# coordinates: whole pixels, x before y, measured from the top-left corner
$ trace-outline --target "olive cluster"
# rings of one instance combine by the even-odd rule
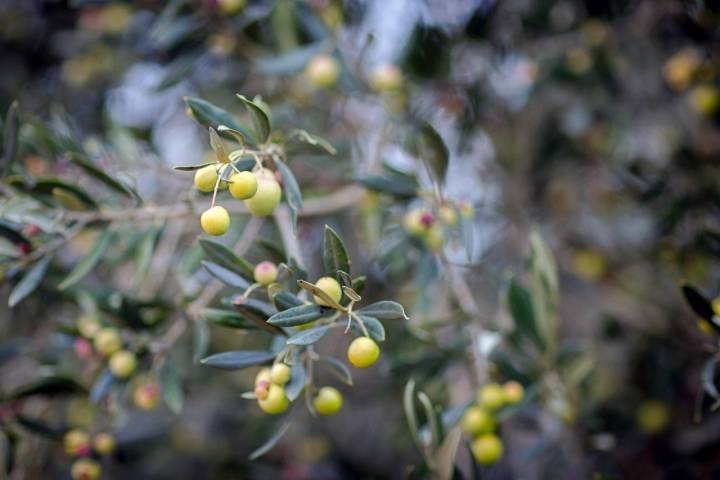
[[[110,455],[115,451],[116,443],[112,434],[105,432],[99,432],[92,435],[85,430],[77,429],[71,429],[63,436],[63,446],[67,454],[75,457],[71,470],[71,476],[73,480],[95,480],[99,478],[101,474],[101,467],[99,461],[100,457]]]
[[[77,330],[80,335],[75,342],[75,351],[77,356],[82,359],[89,359],[96,353],[106,364],[109,371],[117,381],[129,381],[138,372],[139,362],[139,354],[130,347],[128,343],[124,342],[119,329],[111,326],[103,325],[96,315],[84,314],[79,317],[76,323]],[[134,387],[132,396],[135,407],[145,410],[152,410],[158,406],[160,398],[160,387],[156,382],[143,376],[139,376],[133,380]]]
[[[469,202],[463,201],[454,201],[447,200],[435,208],[429,207],[418,207],[410,209],[405,215],[403,225],[406,231],[411,235],[422,240],[427,247],[436,251],[441,249],[444,243],[447,229],[457,228],[459,223],[458,211],[465,221],[472,219],[474,212],[474,208]]]
[[[486,384],[479,390],[475,404],[467,408],[461,422],[462,429],[472,437],[471,450],[476,461],[480,464],[485,466],[495,464],[503,455],[503,444],[497,433],[497,414],[502,408],[520,403],[524,396],[524,390],[522,385],[514,381],[510,381],[502,385],[492,383]]]
[[[252,171],[240,171],[231,163],[223,163],[219,161],[196,170],[194,181],[196,188],[203,192],[216,194],[218,190],[227,189],[232,197],[243,200],[247,209],[255,216],[266,216],[271,214],[280,202],[282,190],[275,174],[272,170],[258,166]],[[215,204],[213,199],[213,205],[201,215],[201,226],[206,233],[216,236],[222,235],[228,230],[230,223],[230,215],[224,207]],[[225,173],[228,168],[234,170],[225,180]]]

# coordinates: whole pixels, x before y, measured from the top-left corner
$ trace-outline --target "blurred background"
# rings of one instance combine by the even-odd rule
[[[259,96],[271,107],[274,126],[286,132],[296,127],[321,136],[337,149],[337,155],[290,154],[291,166],[307,202],[339,192],[338,208],[300,219],[298,241],[311,279],[320,275],[323,224],[333,224],[348,245],[355,270],[368,276],[364,299],[396,298],[407,308],[411,321],[390,324],[379,367],[355,374],[355,387],[340,387],[347,401],[341,414],[319,421],[304,413],[270,453],[251,463],[246,456],[273,433],[277,422],[240,397],[252,384],[253,372],[208,371],[192,362],[193,338],[205,334],[213,351],[252,346],[257,338],[214,326],[185,336],[171,351],[182,374],[185,399],[182,413],[129,411],[113,424],[121,448],[103,467],[105,478],[281,478],[286,479],[405,478],[422,462],[403,417],[403,386],[412,377],[443,410],[464,404],[483,380],[472,370],[472,351],[511,325],[504,294],[509,276],[524,273],[531,231],[539,232],[557,262],[559,285],[559,342],[569,363],[554,365],[571,393],[559,400],[529,401],[501,426],[505,452],[501,462],[482,471],[482,478],[716,478],[720,473],[720,418],[713,410],[714,362],[718,339],[685,303],[679,285],[687,280],[710,300],[718,295],[720,239],[720,2],[681,0],[592,1],[528,0],[191,0],[165,1],[3,0],[0,7],[0,112],[18,100],[22,121],[19,164],[26,176],[70,178],[106,208],[131,208],[128,201],[89,182],[63,154],[61,137],[74,139],[106,173],[131,187],[148,204],[167,205],[197,200],[189,174],[172,170],[172,166],[200,164],[209,152],[208,132],[187,115],[185,97],[200,97],[242,117],[245,111],[234,95]],[[199,266],[196,217],[122,225],[123,237],[92,278],[99,298],[146,301],[160,322],[198,297],[209,277]],[[73,373],[87,387],[94,377],[61,328],[74,323],[81,309],[74,299],[47,289],[0,315],[0,387],[6,392],[49,369]],[[459,206],[472,204],[474,215],[436,244],[408,239],[401,226],[408,211],[424,206],[425,199],[403,188],[407,180],[431,189],[432,179],[407,143],[420,119],[429,122],[446,142],[450,160],[442,192]],[[69,461],[58,445],[19,427],[3,443],[15,445],[13,478],[66,478]],[[110,424],[110,418],[82,398],[34,399],[21,407],[49,424]],[[531,394],[544,363],[501,344],[484,367],[492,378],[520,380]],[[88,251],[94,237],[80,233],[55,258],[57,276]],[[156,236],[142,280],[136,276],[138,235],[152,230]],[[339,334],[322,342],[320,350],[342,358],[348,342]],[[468,450],[460,448],[457,468],[472,479]],[[277,241],[279,233],[269,224],[260,227],[260,237]],[[14,405],[0,405],[0,422],[10,422]],[[254,246],[246,256],[255,263],[268,253]],[[238,239],[247,224],[242,218],[228,235]],[[398,184],[377,183],[389,171]],[[5,280],[0,288],[6,297],[13,285]]]

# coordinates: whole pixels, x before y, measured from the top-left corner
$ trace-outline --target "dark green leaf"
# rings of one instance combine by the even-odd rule
[[[201,360],[207,353],[210,341],[210,332],[206,321],[202,319],[192,322],[193,326],[193,363],[199,363]]]
[[[201,313],[201,317],[207,321],[214,324],[226,327],[240,329],[253,329],[257,327],[254,324],[246,319],[243,315],[235,311],[211,308],[205,308]]]
[[[507,290],[507,305],[514,322],[515,330],[522,335],[531,340],[542,349],[544,344],[537,331],[536,319],[530,294],[525,287],[520,284],[514,276],[510,281]]]
[[[229,351],[212,355],[201,360],[201,364],[223,369],[242,369],[253,366],[270,362],[275,358],[276,354],[272,352],[264,351]]]
[[[293,307],[299,306],[304,304],[304,302],[294,295],[288,291],[282,290],[272,296],[272,301],[278,310],[281,311],[289,309]]]
[[[47,376],[39,379],[16,389],[5,398],[11,400],[16,400],[33,396],[51,396],[72,395],[76,394],[85,395],[87,392],[84,387],[71,378],[54,376]]]
[[[438,184],[441,184],[444,180],[449,162],[449,152],[443,140],[434,127],[427,122],[423,122],[420,127],[418,143],[418,154],[425,163]]]
[[[9,295],[8,304],[11,309],[36,289],[43,278],[46,270],[51,259],[51,255],[47,255],[36,262],[32,267],[28,269],[23,277],[18,283]]]
[[[310,345],[315,343],[321,339],[326,334],[330,327],[331,326],[325,325],[301,331],[288,338],[286,343],[290,345]]]
[[[185,102],[191,110],[195,119],[201,124],[206,127],[212,127],[217,130],[221,124],[230,128],[241,132],[251,147],[256,146],[252,140],[253,136],[249,130],[238,122],[235,117],[225,110],[199,98],[185,97]],[[221,134],[230,140],[235,140],[234,136],[224,130]]]
[[[258,238],[256,241],[257,245],[262,248],[272,257],[270,260],[276,263],[280,263],[286,261],[286,254],[283,247],[278,243],[266,238]]]
[[[712,320],[714,313],[711,302],[691,284],[684,283],[681,288],[684,296],[688,304],[695,313],[700,317],[708,321],[716,330],[720,329]]]
[[[168,407],[173,413],[178,414],[182,411],[184,401],[184,397],[178,371],[174,364],[169,358],[165,358],[159,372],[159,381],[164,401]]]
[[[355,177],[355,180],[371,190],[381,193],[389,194],[401,198],[413,198],[417,196],[418,186],[416,182],[412,182],[405,178],[401,177],[391,176],[367,175]]]
[[[273,325],[281,327],[289,327],[301,325],[314,321],[323,316],[327,310],[316,304],[307,304],[293,307],[275,314],[270,317],[267,322]]]
[[[227,285],[245,290],[250,284],[247,280],[236,273],[217,264],[206,261],[202,261],[201,264],[211,275]]]
[[[329,367],[331,372],[339,379],[347,385],[352,386],[353,384],[352,374],[346,365],[333,357],[325,356],[319,357],[319,361],[325,364]]]
[[[95,209],[98,205],[94,198],[88,193],[79,187],[58,178],[48,176],[38,177],[30,181],[25,177],[17,175],[13,175],[6,178],[6,181],[13,186],[29,194],[39,194],[51,196],[60,194],[74,198],[85,206]]]
[[[367,330],[370,337],[376,341],[380,342],[384,341],[386,337],[385,330],[382,324],[378,319],[364,315],[357,314],[358,316],[363,322]],[[358,333],[362,335],[364,334],[358,322],[353,322],[353,330]]]
[[[197,165],[181,166],[177,166],[173,167],[174,170],[181,171],[193,171],[198,170],[207,166],[215,164],[217,162],[207,162],[209,163],[205,163]]]
[[[270,118],[269,114],[263,106],[262,104],[250,100],[243,96],[237,93],[237,97],[244,103],[250,114],[255,128],[256,136],[260,144],[264,144],[268,139],[272,130]]]
[[[298,359],[291,368],[291,377],[289,382],[285,386],[285,391],[288,398],[291,402],[297,399],[305,386],[306,378],[306,372],[303,363]]]
[[[249,460],[255,460],[271,450],[288,430],[292,424],[293,417],[292,414],[294,411],[287,415],[281,423],[277,431],[261,446],[252,452],[249,456]]]
[[[73,152],[68,156],[71,162],[79,167],[89,175],[114,190],[128,197],[139,199],[139,195],[131,188],[105,172],[94,164],[87,158],[78,153]]]
[[[113,234],[111,230],[106,229],[102,234],[87,256],[82,259],[65,279],[58,285],[58,289],[63,290],[75,284],[79,281],[93,269],[100,260],[103,254],[110,244],[113,237]]]
[[[288,135],[286,142],[286,151],[290,152],[294,152],[299,149],[293,146],[294,144],[299,143],[303,145],[307,145],[312,146],[314,150],[318,150],[324,153],[328,153],[334,156],[337,152],[336,149],[327,141],[320,137],[309,133],[304,130],[297,129],[290,132]]]
[[[242,258],[237,256],[232,250],[225,245],[219,242],[201,237],[199,244],[208,259],[215,263],[240,275],[248,280],[253,280],[254,270],[253,266],[248,262]]]
[[[296,180],[291,170],[282,161],[276,160],[276,165],[281,174],[283,182],[283,190],[285,194],[287,202],[291,210],[293,229],[296,233],[297,227],[297,214],[302,208],[302,197],[300,189]]]
[[[22,414],[15,415],[16,422],[23,427],[34,434],[54,440],[58,440],[62,438],[66,431],[66,427],[62,427],[51,425],[40,419],[28,417]]]
[[[339,270],[343,271],[347,273],[351,273],[351,263],[346,249],[344,244],[336,232],[329,226],[325,224],[323,251],[323,260],[326,273],[334,278]]]
[[[3,145],[2,168],[2,177],[7,175],[17,155],[18,147],[18,134],[20,125],[18,107],[19,109],[18,101],[16,100],[11,103],[6,115],[4,124]]]
[[[409,318],[406,314],[402,305],[393,301],[380,301],[361,308],[356,312],[382,320],[409,320]]]
[[[357,277],[352,280],[352,285],[351,285],[353,289],[358,295],[362,295],[363,292],[365,288],[366,282],[366,277],[364,276],[359,276],[361,277]]]

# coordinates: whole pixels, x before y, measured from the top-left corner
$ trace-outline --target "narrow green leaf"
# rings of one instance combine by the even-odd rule
[[[206,355],[209,347],[210,339],[210,334],[207,322],[203,319],[192,322],[193,326],[193,363],[200,363],[202,358]]]
[[[201,264],[211,275],[227,285],[238,288],[243,289],[243,290],[249,287],[250,283],[244,278],[232,271],[212,262],[202,261]]]
[[[183,408],[184,398],[181,381],[177,369],[174,364],[169,358],[165,358],[159,370],[159,381],[164,401],[170,410],[176,414],[180,414]]]
[[[305,368],[302,362],[298,360],[291,368],[291,377],[289,382],[285,386],[286,395],[291,402],[297,399],[305,387],[306,379],[306,375]]]
[[[304,304],[304,302],[294,295],[286,290],[282,290],[272,295],[271,299],[273,303],[279,311],[283,311],[289,309],[293,307],[299,306]]]
[[[256,146],[251,133],[249,129],[240,124],[234,116],[225,110],[202,99],[190,97],[185,97],[185,102],[191,110],[196,121],[206,127],[211,127],[218,129],[220,125],[224,125],[232,129],[242,133],[244,138],[248,140],[248,144],[252,147]],[[230,140],[234,140],[234,136],[224,130],[221,134]]]
[[[34,291],[42,280],[52,257],[47,255],[36,262],[31,268],[27,270],[23,277],[18,283],[9,295],[8,303],[9,307],[13,307]]]
[[[212,355],[201,360],[201,364],[223,369],[242,369],[253,366],[270,362],[277,356],[274,352],[262,351],[229,351]]]
[[[418,392],[418,398],[425,411],[426,420],[430,426],[430,432],[431,434],[430,443],[434,449],[438,448],[441,442],[440,433],[440,429],[435,410],[429,397],[423,392]]]
[[[402,305],[393,301],[379,301],[362,308],[356,312],[382,320],[409,320],[409,318],[406,314]]]
[[[323,251],[323,260],[326,273],[334,277],[336,276],[336,272],[340,270],[347,273],[351,273],[351,262],[344,244],[337,233],[329,226],[325,224]]]
[[[252,264],[237,255],[229,248],[225,245],[219,242],[205,238],[201,238],[198,242],[206,256],[209,260],[240,275],[246,279],[252,281],[254,268]]]
[[[136,251],[135,268],[135,273],[134,280],[136,285],[139,285],[145,277],[150,267],[160,231],[160,229],[156,227],[151,227],[144,235]]]
[[[411,379],[407,383],[404,390],[403,400],[403,404],[408,425],[410,432],[415,443],[420,447],[422,444],[419,435],[419,424],[415,406],[415,381]]]
[[[256,136],[258,143],[263,144],[267,141],[272,130],[270,117],[267,111],[259,104],[246,98],[245,96],[239,94],[235,95],[242,101],[250,114],[255,128]]]
[[[20,125],[19,116],[19,105],[17,99],[11,103],[6,115],[4,124],[3,145],[2,168],[2,176],[6,176],[9,172],[12,165],[17,155],[18,147],[18,134]]]
[[[291,210],[293,229],[296,233],[297,227],[297,214],[302,208],[302,195],[298,184],[292,172],[286,164],[276,159],[275,163],[279,170],[283,181],[283,187],[287,202]]]
[[[687,283],[682,283],[681,289],[687,303],[695,313],[695,314],[709,322],[716,330],[720,331],[720,327],[715,324],[712,320],[714,313],[711,302],[697,289],[693,286]]]
[[[320,340],[327,332],[331,326],[325,325],[323,326],[317,327],[310,329],[301,331],[288,338],[286,343],[290,345],[300,345],[304,346],[313,344]]]
[[[223,163],[227,163],[230,161],[227,152],[223,143],[216,130],[212,127],[208,127],[211,148],[212,148],[218,160]]]
[[[340,380],[347,385],[352,386],[353,382],[352,374],[346,365],[333,357],[327,356],[321,356],[319,359],[320,362],[326,364],[329,368],[332,373]]]
[[[72,152],[69,156],[70,162],[78,166],[87,174],[119,193],[128,197],[138,199],[140,198],[138,193],[132,188],[113,177],[91,162],[88,158],[77,152]]]
[[[239,313],[234,311],[212,308],[204,308],[201,313],[201,317],[210,323],[225,327],[240,329],[255,329],[256,326]]]
[[[286,144],[288,151],[294,151],[297,149],[292,147],[294,143],[299,143],[311,146],[316,150],[333,155],[337,153],[336,149],[326,140],[316,135],[311,134],[304,130],[297,129],[291,131],[288,135],[286,142]]]
[[[64,427],[55,426],[48,423],[43,420],[26,416],[22,414],[16,414],[14,417],[15,421],[24,428],[34,434],[53,440],[61,440],[67,429]]]
[[[452,429],[448,434],[440,446],[435,458],[436,472],[439,480],[451,480],[462,434],[461,428],[459,426]]]
[[[58,285],[58,289],[63,290],[77,283],[94,268],[101,258],[103,254],[110,244],[113,237],[112,230],[106,229],[101,235],[99,239],[87,256],[82,259],[65,279]]]
[[[445,143],[439,134],[431,124],[427,122],[423,122],[420,127],[418,142],[418,154],[425,163],[438,184],[442,184],[446,174],[449,162],[449,152]]]
[[[541,350],[544,346],[543,341],[539,335],[536,323],[536,317],[531,297],[527,289],[520,284],[514,276],[510,281],[506,293],[506,300],[509,311],[514,322],[515,330],[522,335],[534,342]]]
[[[386,336],[384,327],[381,322],[377,319],[369,316],[363,315],[358,314],[357,316],[362,320],[367,330],[370,337],[375,340],[379,342],[383,342],[385,340]],[[363,333],[361,327],[356,323],[358,322],[353,322],[353,330],[358,333],[362,335]]]
[[[416,198],[419,187],[417,183],[404,178],[390,175],[386,176],[374,175],[362,175],[355,177],[355,181],[360,183],[369,189],[379,193],[383,193],[398,197],[403,199]]]
[[[208,162],[201,164],[197,165],[181,166],[174,166],[173,169],[179,171],[195,171],[205,167],[211,165],[215,164],[217,162]]]
[[[267,322],[272,325],[283,327],[289,327],[301,325],[314,321],[323,316],[327,310],[316,304],[307,304],[290,308],[286,310],[278,312],[270,317]]]
[[[289,429],[292,424],[294,410],[290,412],[283,421],[278,429],[265,443],[255,450],[249,455],[249,459],[252,460],[259,458],[271,450]]]
[[[71,378],[58,376],[47,376],[31,382],[31,383],[20,386],[8,394],[3,400],[17,400],[34,396],[44,396],[51,397],[69,395],[83,395],[87,394],[86,389],[81,385]]]

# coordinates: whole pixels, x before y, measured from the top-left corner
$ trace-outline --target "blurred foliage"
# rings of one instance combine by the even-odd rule
[[[393,1],[329,0],[9,1],[0,3],[0,152],[0,269],[7,306],[0,318],[0,465],[12,478],[93,477],[93,463],[72,462],[88,454],[100,462],[104,478],[621,478],[714,478],[717,474],[719,286],[720,6],[716,1]],[[271,362],[282,352],[292,366],[290,396],[331,384],[343,395],[338,415],[314,418],[312,400],[291,410],[294,422],[265,416],[254,403],[256,367],[226,373],[204,365],[243,367]],[[188,180],[200,166],[216,165],[216,189],[235,171],[253,171],[257,156],[275,173],[284,195],[273,217],[261,221],[225,190],[203,194]],[[349,342],[335,329],[301,329],[307,318],[323,321],[348,307],[353,292],[362,298],[367,334],[382,344],[379,363],[368,370],[350,370],[344,357]],[[124,380],[114,376],[100,353],[117,341],[137,354],[137,370]],[[350,289],[335,308],[303,303],[318,292],[306,281],[326,275]],[[200,235],[199,214],[215,201],[231,213],[228,232],[214,240]],[[277,264],[280,286],[253,287],[253,268],[264,260]],[[523,400],[490,407],[485,392],[521,384]],[[99,327],[115,329],[121,337],[98,340]],[[116,445],[103,453],[102,433],[111,433]],[[284,349],[288,330],[304,347]],[[491,417],[492,428],[472,426]],[[359,321],[349,335],[363,335]]]

